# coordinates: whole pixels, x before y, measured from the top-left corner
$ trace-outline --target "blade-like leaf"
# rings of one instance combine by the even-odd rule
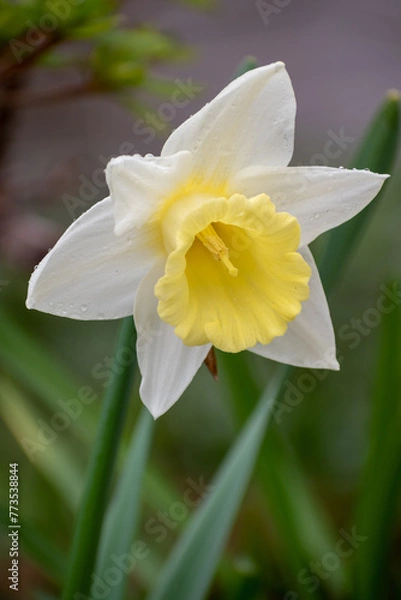
[[[262,446],[256,472],[257,480],[264,494],[279,533],[281,542],[285,550],[284,556],[286,561],[285,578],[288,584],[298,589],[299,584],[298,575],[301,570],[307,568],[310,562],[319,560],[322,555],[334,547],[337,539],[329,518],[323,507],[315,495],[296,458],[275,424],[272,425]],[[258,389],[254,377],[249,368],[248,362],[244,360],[239,364],[241,357],[236,357],[233,362],[231,356],[220,355],[230,383],[238,421],[242,418],[244,411],[248,411],[254,394],[245,391]],[[336,595],[347,586],[344,570],[341,564],[326,583],[332,590]],[[282,386],[291,380],[295,369],[288,367],[282,369]],[[299,590],[304,598],[315,598],[320,596],[316,593],[308,591],[308,586],[301,586]]]
[[[11,382],[2,377],[0,381],[0,414],[22,449],[37,469],[41,472],[48,482],[63,498],[67,506],[71,509],[75,509],[81,490],[82,472],[79,462],[73,457],[67,444],[52,430],[48,431],[45,426],[39,421],[40,416],[32,407],[29,401],[19,389]]]
[[[361,144],[351,165],[353,168],[366,169],[379,173],[391,173],[396,159],[399,142],[399,92],[390,92],[388,96],[374,118]],[[327,294],[332,289],[340,271],[343,267],[379,203],[385,189],[386,185],[374,201],[364,210],[351,220],[332,230],[327,236],[326,246],[319,267],[319,271]]]
[[[395,525],[396,509],[400,494],[401,472],[401,352],[400,347],[401,307],[393,307],[393,311],[383,316],[381,341],[372,406],[369,451],[356,508],[356,529],[359,535],[366,536],[356,554],[355,576],[356,596],[359,600],[371,600],[392,596],[388,586],[389,551],[393,536],[392,531]]]
[[[66,373],[57,360],[40,344],[20,326],[8,312],[2,307],[0,311],[0,365],[18,381],[23,387],[36,395],[43,405],[53,412],[61,410],[57,400],[66,401],[76,398],[77,393],[80,389],[79,385],[70,374]],[[79,420],[72,420],[71,429],[76,437],[87,443],[92,438],[91,433],[93,429],[92,421],[88,416],[88,411],[82,411]]]
[[[133,434],[131,443],[126,456],[123,470],[115,493],[105,518],[98,554],[96,573],[101,580],[107,568],[115,566],[115,558],[129,555],[137,526],[141,500],[143,479],[154,425],[154,421],[149,412],[143,409]],[[127,584],[127,577],[122,577],[120,582],[113,587],[108,600],[123,600]]]
[[[103,402],[101,418],[95,443],[91,456],[84,493],[74,535],[70,559],[69,569],[63,594],[63,600],[75,600],[77,596],[87,594],[91,586],[92,576],[95,564],[101,525],[105,512],[122,426],[126,412],[130,393],[134,365],[123,364],[107,391]],[[132,317],[128,317],[122,321],[121,330],[117,346],[119,350],[125,348],[132,349],[135,342],[135,330]]]
[[[195,513],[183,534],[177,543],[148,600],[174,600],[187,598],[193,600],[200,600],[205,597],[215,570],[246,490],[271,412],[272,407],[280,387],[279,376],[265,392],[237,440],[232,447],[212,483],[210,494],[199,509]]]

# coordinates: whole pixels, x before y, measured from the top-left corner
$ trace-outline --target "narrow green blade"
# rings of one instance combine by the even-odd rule
[[[401,351],[400,347],[401,315],[401,308],[393,306],[392,312],[383,315],[381,340],[372,407],[369,451],[356,508],[356,530],[359,536],[363,536],[356,554],[355,576],[356,596],[357,600],[374,600],[391,596],[391,592],[388,588],[389,576],[389,552],[393,538],[392,532],[395,526],[396,510],[400,495],[401,471]]]
[[[67,577],[62,596],[63,600],[76,600],[79,595],[83,596],[89,592],[95,565],[101,526],[106,508],[121,431],[129,400],[134,366],[129,364],[122,367],[106,392],[96,439],[92,452],[82,501],[74,534]],[[132,317],[128,317],[123,320],[117,346],[117,351],[123,348],[134,348],[136,338],[134,324]]]
[[[154,424],[154,420],[146,409],[143,409],[133,434],[131,443],[126,456],[123,470],[115,493],[105,518],[98,554],[96,574],[101,580],[107,568],[116,567],[122,569],[121,581],[117,582],[110,591],[109,600],[120,600],[124,598],[127,585],[127,578],[135,563],[135,558],[132,554],[132,545],[137,526],[140,507],[145,466],[147,461]]]
[[[43,406],[50,410],[52,414],[57,411],[64,410],[65,403],[75,401],[79,404],[77,396],[85,386],[80,386],[69,373],[65,372],[58,361],[49,352],[18,324],[10,314],[2,307],[0,311],[0,365],[26,390],[36,395]],[[90,442],[93,425],[87,411],[82,410],[79,419],[73,419],[71,423],[71,429],[74,435],[85,443]]]
[[[277,379],[265,392],[234,445],[233,445],[212,483],[211,491],[201,506],[194,514],[187,528],[177,543],[155,586],[150,595],[149,600],[174,600],[187,598],[193,600],[202,600],[207,592],[220,557],[248,485],[254,465],[280,384]]]
[[[314,493],[294,454],[274,422],[273,422],[262,445],[256,472],[257,481],[264,494],[285,551],[284,555],[286,560],[285,577],[287,584],[300,591],[303,598],[313,598],[320,597],[317,591],[308,592],[311,586],[299,585],[298,574],[313,561],[318,561],[322,555],[334,547],[337,539],[334,529],[324,508]],[[234,357],[226,355],[218,355],[228,373],[237,420],[241,421],[245,413],[249,413],[249,406],[255,396],[256,384],[247,362],[242,355]],[[336,596],[348,586],[343,566],[340,565],[327,581],[326,585]],[[283,391],[285,383],[290,382],[295,370],[291,367],[280,368]],[[280,402],[277,402],[274,416],[275,420],[280,414]]]
[[[47,429],[45,423],[41,424],[39,419],[40,415],[31,405],[30,400],[10,381],[1,376],[0,381],[0,414],[9,429],[13,434],[15,439],[33,465],[45,478],[50,485],[63,499],[68,509],[75,510],[82,487],[82,470],[80,464],[71,453],[70,447],[53,430]]]
[[[391,173],[396,159],[399,142],[399,92],[390,92],[371,123],[350,167],[362,169],[366,168],[378,173]],[[354,218],[333,230],[328,234],[324,253],[319,265],[319,270],[326,293],[332,289],[337,278],[339,270],[345,265],[360,236],[373,214],[375,209],[379,204],[387,184],[372,203]]]

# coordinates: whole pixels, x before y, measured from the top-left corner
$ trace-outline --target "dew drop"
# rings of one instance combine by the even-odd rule
[[[88,305],[82,304],[80,307],[81,312],[86,312],[88,307],[86,306]]]
[[[99,320],[103,320],[105,317],[104,313],[98,313],[97,318]]]

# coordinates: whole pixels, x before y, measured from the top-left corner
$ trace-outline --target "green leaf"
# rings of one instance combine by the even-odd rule
[[[61,410],[59,401],[68,401],[76,399],[82,387],[75,381],[73,376],[66,372],[50,352],[49,352],[18,324],[4,307],[0,308],[0,364],[14,379],[17,384],[37,396],[41,404],[53,414]],[[83,410],[79,419],[71,421],[71,433],[86,444],[92,439],[93,427],[93,421],[89,416],[88,411]]]
[[[312,490],[311,486],[290,446],[274,422],[271,427],[262,446],[256,472],[257,481],[263,491],[276,525],[285,551],[284,555],[286,563],[285,576],[287,584],[299,590],[303,598],[313,598],[320,597],[317,593],[308,593],[308,586],[299,587],[298,576],[301,569],[307,568],[311,561],[317,561],[326,552],[332,550],[337,540],[334,529],[326,512]],[[250,370],[248,362],[241,356],[235,357],[222,355],[224,368],[227,372],[235,404],[236,417],[239,422],[243,419],[244,412],[248,412],[257,388],[254,377]],[[347,588],[347,579],[341,564],[326,583],[335,595]],[[281,392],[297,371],[291,367],[280,368],[281,378]],[[279,401],[275,409],[275,415],[279,413]]]
[[[360,600],[372,600],[392,596],[388,588],[389,576],[389,558],[391,543],[395,540],[396,510],[400,497],[401,469],[401,353],[399,336],[401,329],[401,306],[393,307],[392,311],[383,315],[380,349],[375,382],[372,407],[369,450],[358,498],[356,510],[356,530],[359,535],[367,537],[357,549],[355,571],[356,598]]]
[[[200,507],[194,514],[182,536],[178,541],[153,590],[148,600],[174,600],[187,598],[193,600],[200,600],[205,597],[215,570],[249,482],[255,462],[280,384],[274,380],[261,398],[257,406],[220,468],[211,485],[211,491]]]
[[[43,475],[49,483],[63,498],[67,506],[72,510],[76,507],[81,489],[82,474],[79,462],[73,459],[70,448],[53,430],[47,431],[44,424],[37,421],[42,415],[31,407],[29,400],[11,381],[1,378],[0,383],[0,412],[4,421],[25,453],[33,464]],[[39,434],[42,428],[43,433]]]
[[[48,540],[35,528],[30,523],[21,521],[20,533],[21,547],[36,563],[40,565],[46,574],[46,577],[54,581],[55,583],[60,584],[63,577],[66,560],[64,554],[60,552],[59,548]]]
[[[242,59],[242,60],[237,67],[233,75],[232,79],[235,79],[239,77],[249,71],[254,69],[258,66],[258,62],[256,58],[252,56],[247,56]]]
[[[94,71],[96,79],[102,84],[112,88],[120,89],[127,86],[136,87],[142,85],[146,78],[147,68],[152,62],[179,58],[182,54],[182,48],[171,38],[153,29],[147,28],[142,29],[120,30],[110,31],[99,37],[91,57],[91,65]]]
[[[100,524],[102,523],[108,498],[118,445],[130,394],[133,371],[133,365],[123,364],[105,395],[96,441],[92,452],[81,506],[74,534],[70,566],[63,595],[63,600],[74,600],[79,592],[83,595],[88,593],[90,589],[100,535]],[[117,357],[119,350],[126,348],[132,350],[135,346],[135,330],[132,317],[128,317],[122,321],[121,330],[117,346]]]
[[[131,444],[126,456],[123,470],[115,493],[105,518],[99,549],[96,570],[97,577],[102,578],[107,568],[116,566],[111,557],[119,557],[131,554],[131,547],[137,527],[144,475],[154,425],[154,421],[147,409],[143,409],[133,434]],[[121,581],[114,586],[111,593],[110,600],[123,600],[127,584],[127,577],[123,577]]]
[[[69,31],[69,37],[72,39],[89,39],[109,31],[118,25],[119,17],[118,15],[109,15],[96,19],[92,19],[85,22],[81,25],[78,25]]]
[[[390,92],[374,118],[363,139],[352,163],[351,167],[362,169],[366,168],[378,173],[391,173],[396,159],[399,142],[399,123],[400,119],[399,108],[399,92]],[[375,210],[382,198],[386,185],[371,204],[351,220],[336,228],[328,233],[325,250],[319,265],[319,270],[326,293],[333,288],[338,273],[345,265],[361,234],[365,229]]]

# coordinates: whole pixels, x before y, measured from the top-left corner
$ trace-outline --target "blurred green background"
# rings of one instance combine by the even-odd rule
[[[98,421],[104,384],[113,369],[113,349],[118,323],[79,323],[25,310],[24,303],[29,273],[72,220],[107,194],[102,171],[109,157],[125,153],[158,153],[167,134],[226,84],[245,55],[255,55],[260,65],[284,59],[293,82],[298,104],[295,164],[349,165],[367,128],[390,88],[400,88],[401,8],[396,1],[346,3],[225,1],[176,3],[156,0],[120,3],[103,0],[0,2],[0,215],[0,362],[2,558],[0,564],[2,598],[13,598],[5,574],[9,565],[7,529],[8,462],[19,462],[21,538],[20,598],[59,598],[72,536],[73,524]],[[401,536],[399,478],[401,465],[400,370],[401,300],[394,287],[400,279],[401,176],[396,164],[391,178],[356,243],[345,267],[338,273],[329,299],[341,360],[340,373],[292,372],[287,399],[278,404],[250,487],[207,597],[230,599],[360,598],[401,598]],[[172,519],[171,509],[196,482],[209,483],[276,366],[253,355],[224,356],[218,353],[219,383],[203,367],[178,403],[157,422],[142,495],[142,506],[135,539],[146,540],[153,552],[137,566],[130,580],[130,598],[145,598],[192,513]],[[140,407],[137,374],[117,462],[120,470]],[[81,406],[82,414],[56,429],[54,415],[77,398],[84,385],[94,402]],[[360,537],[351,553],[329,563],[338,541],[355,528]],[[398,99],[393,93],[386,121],[396,132]],[[156,533],[149,524],[167,510],[171,520]],[[386,314],[377,306],[384,293],[393,309]],[[378,165],[392,149],[386,141],[375,159]],[[327,237],[315,243],[314,254],[322,257]],[[179,107],[173,100],[178,86],[185,99]]]

